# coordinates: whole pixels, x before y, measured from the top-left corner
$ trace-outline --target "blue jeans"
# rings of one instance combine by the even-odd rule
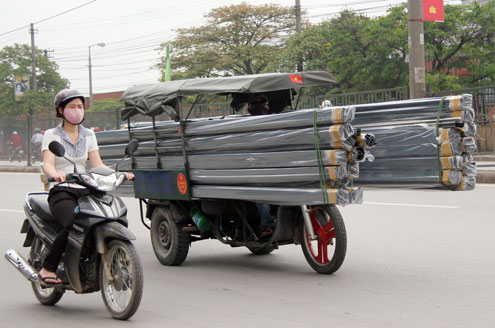
[[[261,218],[260,226],[259,227],[261,231],[262,231],[267,228],[274,228],[275,226],[275,222],[273,217],[272,216],[271,217],[269,204],[263,203],[255,203]]]

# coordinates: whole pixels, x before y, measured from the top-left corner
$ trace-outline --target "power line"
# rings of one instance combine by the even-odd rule
[[[65,11],[60,13],[41,20],[34,23],[32,24],[38,24],[42,22],[46,21],[64,14],[80,8],[85,6],[96,1],[97,0],[93,0],[84,4]],[[18,31],[25,28],[30,26],[30,24],[23,26],[7,32],[1,33],[0,32],[0,36],[2,36],[13,32]]]

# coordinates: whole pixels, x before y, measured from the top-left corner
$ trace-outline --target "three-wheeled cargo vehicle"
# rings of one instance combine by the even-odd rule
[[[171,266],[183,264],[192,243],[213,238],[232,247],[246,246],[253,254],[268,254],[282,245],[300,244],[307,261],[317,273],[331,274],[341,267],[346,253],[346,231],[343,219],[336,206],[338,194],[325,192],[325,181],[317,180],[317,188],[305,186],[305,174],[314,175],[305,171],[305,156],[314,157],[319,153],[318,140],[313,140],[310,149],[303,149],[299,142],[302,137],[288,135],[298,126],[298,117],[284,116],[284,112],[295,113],[304,87],[329,86],[336,81],[328,72],[301,72],[297,73],[279,73],[172,81],[131,87],[125,91],[122,98],[126,106],[122,112],[123,119],[128,121],[128,138],[140,140],[139,150],[132,156],[131,165],[135,175],[134,196],[140,200],[142,221],[150,230],[153,249],[160,263]],[[191,119],[190,114],[203,99],[217,95],[226,96],[234,112],[243,109],[256,95],[262,94],[270,108],[270,116],[236,115]],[[260,224],[262,213],[260,204],[265,205],[275,222],[273,234],[261,237]],[[136,124],[129,120],[136,115],[151,116],[151,122]],[[313,135],[319,119],[315,114],[315,119],[305,131]],[[164,112],[171,117],[169,121],[157,120],[156,116]],[[287,158],[296,153],[300,156],[297,160]],[[317,165],[310,170],[322,169]],[[292,167],[284,162],[293,163]]]

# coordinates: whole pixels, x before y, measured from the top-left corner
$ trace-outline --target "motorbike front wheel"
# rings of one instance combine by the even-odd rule
[[[46,288],[42,286],[38,280],[31,282],[33,291],[36,297],[41,304],[50,306],[56,304],[62,297],[65,291],[55,288]],[[41,260],[46,254],[48,250],[44,244],[36,237],[33,241],[31,248],[29,261],[31,265],[33,265],[36,270],[41,270]]]
[[[128,320],[137,310],[141,300],[143,289],[143,275],[141,263],[134,246],[130,242],[121,240],[112,240],[108,245],[108,251],[104,256],[107,258],[111,277],[108,276],[104,267],[103,258],[100,268],[100,287],[104,303],[109,313],[113,318],[121,320]]]
[[[340,268],[345,258],[347,243],[346,231],[343,219],[339,211],[335,205],[317,206],[310,209],[310,218],[313,229],[316,236],[316,240],[311,240],[304,223],[301,232],[301,244],[304,255],[311,267],[316,271],[323,274],[332,274]]]

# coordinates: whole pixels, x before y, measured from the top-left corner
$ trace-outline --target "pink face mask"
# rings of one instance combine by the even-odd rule
[[[84,119],[85,110],[81,108],[66,108],[63,113],[63,117],[70,123],[76,125],[81,124]]]

